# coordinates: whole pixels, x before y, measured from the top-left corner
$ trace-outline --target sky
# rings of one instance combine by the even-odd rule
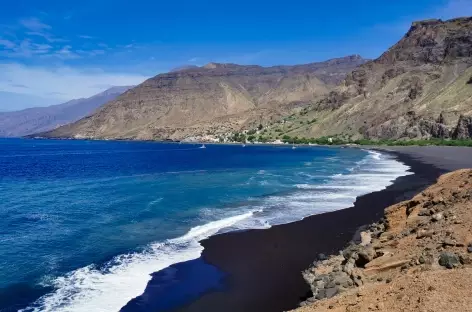
[[[365,58],[375,58],[400,39],[409,28],[412,21],[430,18],[447,19],[462,16],[472,16],[472,0],[397,0],[393,1],[351,0],[295,0],[291,1],[263,0],[216,1],[200,0],[163,1],[159,0],[40,0],[17,0],[4,2],[0,11],[0,111],[21,109],[27,107],[57,104],[73,99],[92,96],[112,86],[138,84],[148,78],[183,65],[203,65],[209,62],[228,62],[242,64],[272,65],[309,63],[358,53]]]

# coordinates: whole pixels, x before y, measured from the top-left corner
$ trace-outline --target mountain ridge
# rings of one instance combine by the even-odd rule
[[[244,65],[212,63],[207,66],[160,74],[144,82],[98,110],[95,114],[70,125],[65,126],[39,136],[54,137],[134,139],[184,139],[190,136],[237,131],[261,122],[261,120],[278,119],[294,106],[302,105],[326,94],[354,68],[367,61],[357,55],[320,62],[302,65],[265,67],[254,65]]]
[[[407,33],[377,59],[368,61],[357,55],[304,65],[263,67],[255,65],[241,65],[225,63],[210,63],[202,67],[162,74],[148,80],[87,118],[45,134],[46,137],[60,137],[110,139],[132,139],[213,140],[220,138],[227,140],[235,134],[254,130],[262,124],[264,128],[264,139],[273,140],[285,137],[307,137],[342,136],[350,140],[363,138],[374,139],[390,139],[467,138],[472,137],[472,32],[472,17],[463,17],[445,21],[434,19],[413,22]]]
[[[51,130],[59,126],[73,122],[91,113],[96,109],[107,102],[115,98],[130,88],[130,86],[114,86],[102,92],[87,98],[74,99],[64,103],[52,105],[44,107],[34,107],[23,109],[18,111],[0,112],[0,137],[18,137],[30,135],[38,132]]]

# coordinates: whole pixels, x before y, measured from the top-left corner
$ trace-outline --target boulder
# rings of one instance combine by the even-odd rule
[[[443,252],[440,254],[439,261],[439,265],[443,266],[449,269],[452,269],[459,266],[460,264],[460,258],[456,254],[449,252]]]
[[[355,263],[356,263],[356,266],[360,267],[364,267],[366,264],[370,262],[375,258],[376,254],[376,253],[373,247],[369,246],[370,247],[364,247],[359,250],[358,254],[358,258]]]
[[[362,246],[366,246],[372,243],[372,237],[370,232],[366,232],[364,231],[360,233],[361,240],[361,244]]]

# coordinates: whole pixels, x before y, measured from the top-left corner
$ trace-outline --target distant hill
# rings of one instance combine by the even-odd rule
[[[28,135],[39,132],[49,131],[58,127],[78,120],[92,113],[98,108],[109,101],[113,100],[131,87],[125,86],[121,87],[113,87],[103,92],[88,98],[72,100],[62,104],[45,107],[40,107],[30,108],[18,111],[8,112],[0,112],[0,137],[19,137]]]
[[[89,116],[75,123],[57,129],[40,136],[53,137],[132,139],[181,139],[210,133],[214,134],[246,128],[260,122],[279,118],[295,107],[308,104],[326,95],[354,69],[368,61],[357,55],[315,63],[292,66],[278,66],[268,67],[213,63],[200,67],[192,66],[156,76],[135,87]]]
[[[170,72],[176,72],[192,69],[198,68],[198,66],[194,65],[182,65],[184,66],[180,66],[172,69]]]

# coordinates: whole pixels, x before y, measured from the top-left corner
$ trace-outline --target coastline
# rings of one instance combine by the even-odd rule
[[[394,183],[385,189],[358,197],[353,206],[342,210],[311,216],[296,222],[274,226],[263,230],[250,230],[243,232],[234,232],[213,236],[201,242],[204,249],[201,257],[207,263],[215,266],[228,275],[225,281],[227,291],[208,292],[189,304],[175,311],[283,311],[296,308],[300,302],[310,296],[310,290],[301,273],[322,253],[327,255],[336,253],[347,245],[353,238],[359,228],[382,218],[384,208],[409,198],[435,182],[438,177],[447,171],[436,166],[414,158],[406,153],[391,150],[375,149],[375,150],[394,155],[397,160],[409,166],[414,174],[397,178]]]
[[[384,208],[409,198],[434,183],[441,174],[456,169],[457,163],[472,167],[472,162],[467,156],[472,150],[461,148],[453,153],[449,147],[433,147],[440,150],[439,157],[426,157],[437,155],[437,151],[426,150],[422,147],[407,147],[400,150],[379,148],[370,149],[393,155],[399,161],[409,166],[413,175],[400,177],[385,189],[358,197],[351,208],[308,217],[300,221],[274,226],[269,229],[227,233],[213,236],[201,242],[204,250],[198,261],[216,267],[224,274],[218,281],[211,277],[209,282],[205,276],[202,280],[204,284],[212,284],[197,294],[167,309],[160,309],[157,303],[165,292],[155,287],[160,281],[151,280],[143,294],[124,307],[122,311],[148,311],[151,307],[156,311],[274,311],[290,310],[297,307],[299,303],[310,296],[310,289],[303,279],[301,272],[309,267],[320,253],[329,255],[337,252],[348,244],[361,227],[379,220],[383,215]],[[452,154],[452,158],[441,158],[441,153]],[[170,268],[178,273],[180,263]],[[194,271],[198,271],[200,267],[194,267]]]

